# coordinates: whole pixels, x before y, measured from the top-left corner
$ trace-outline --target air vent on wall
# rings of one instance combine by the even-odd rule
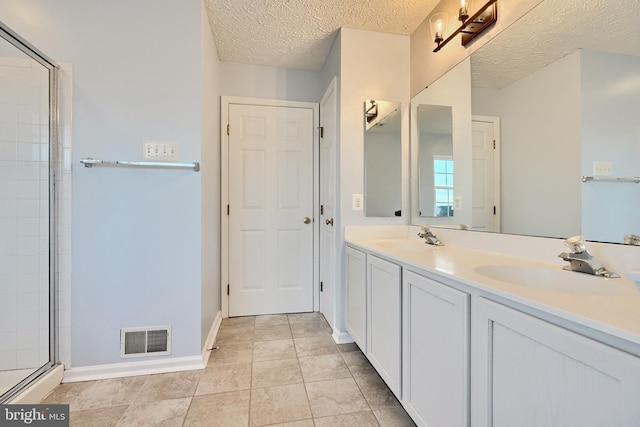
[[[121,328],[121,358],[131,357],[154,356],[167,355],[171,353],[171,327],[163,327],[125,328]]]

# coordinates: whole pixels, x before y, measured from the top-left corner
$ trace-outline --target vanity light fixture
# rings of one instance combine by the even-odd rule
[[[468,10],[469,4],[468,0],[461,0],[461,6],[459,12],[459,20],[463,21],[460,27],[444,40],[438,41],[437,34],[434,40],[438,46],[432,52],[437,52],[459,34],[461,34],[461,42],[464,47],[486,29],[497,21],[497,0],[490,0],[480,8],[480,10],[470,17],[468,17]],[[441,13],[437,13],[430,17],[430,22],[433,34],[433,28],[432,19]]]
[[[435,43],[439,46],[444,39],[444,35],[446,31],[447,24],[448,18],[446,13],[441,12],[433,15],[429,18],[431,33]]]

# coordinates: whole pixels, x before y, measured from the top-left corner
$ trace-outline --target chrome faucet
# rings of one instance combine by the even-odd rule
[[[433,233],[428,225],[423,225],[421,228],[420,232],[418,233],[418,237],[423,238],[425,239],[425,243],[428,244],[436,246],[444,246],[444,245]]]
[[[585,244],[585,240],[584,236],[574,236],[564,241],[566,246],[570,249],[570,252],[561,252],[558,256],[571,264],[564,267],[564,270],[580,272],[608,278],[620,278],[618,274],[609,271],[596,259],[587,251]]]
[[[628,234],[624,235],[624,243],[628,245],[633,245],[640,246],[640,236],[632,234]]]

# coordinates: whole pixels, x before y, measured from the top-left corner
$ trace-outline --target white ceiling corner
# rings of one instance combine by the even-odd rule
[[[403,35],[410,35],[423,21],[439,0],[204,0],[220,60],[273,67],[318,70],[323,66],[339,28],[344,27]]]

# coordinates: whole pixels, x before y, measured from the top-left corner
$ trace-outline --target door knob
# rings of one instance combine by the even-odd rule
[[[304,217],[303,222],[305,224],[309,224],[311,221],[312,220],[308,217]]]
[[[325,221],[326,225],[334,226],[333,225],[334,221],[332,217],[331,219],[328,219]]]

